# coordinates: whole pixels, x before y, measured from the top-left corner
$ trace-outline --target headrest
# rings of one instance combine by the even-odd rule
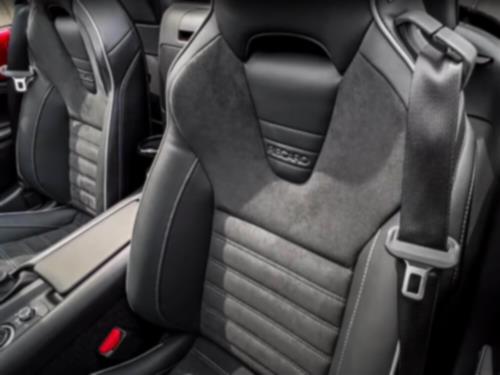
[[[372,16],[370,8],[370,0],[214,0],[214,10],[218,25],[223,37],[237,56],[242,60],[247,60],[252,42],[258,37],[285,35],[308,39],[321,46],[330,57],[338,69],[342,71],[347,67],[359,46],[366,31],[372,20]]]

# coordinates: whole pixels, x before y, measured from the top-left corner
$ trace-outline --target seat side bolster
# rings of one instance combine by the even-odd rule
[[[337,347],[329,375],[348,374],[389,374],[392,365],[397,343],[397,289],[396,260],[386,251],[385,242],[388,230],[398,223],[399,217],[395,216],[384,225],[365,246],[356,265],[353,281],[350,291]]]

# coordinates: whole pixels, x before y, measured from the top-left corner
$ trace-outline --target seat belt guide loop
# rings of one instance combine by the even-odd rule
[[[24,71],[16,70],[8,70],[8,67],[5,65],[0,67],[0,74],[13,80],[14,85],[16,92],[20,93],[24,93],[27,91],[30,84],[35,78],[35,72],[34,68],[30,66],[29,70]]]
[[[391,255],[405,262],[405,272],[401,292],[406,297],[418,301],[422,300],[425,296],[426,285],[429,272],[433,269],[449,269],[455,267],[459,261],[461,248],[457,241],[450,237],[447,240],[447,247],[446,251],[423,246],[399,240],[399,227],[395,226],[389,230],[385,244],[386,248]]]

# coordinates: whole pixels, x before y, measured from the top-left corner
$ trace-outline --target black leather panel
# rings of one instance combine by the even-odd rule
[[[245,65],[246,74],[257,114],[260,121],[263,140],[270,165],[279,176],[290,181],[301,183],[308,179],[316,163],[332,114],[334,103],[341,77],[333,64],[320,48],[308,41],[287,37],[283,38],[271,38],[272,52],[260,51],[252,53]],[[287,44],[296,48],[303,45],[305,52],[281,51],[279,47]],[[312,53],[306,50],[312,48]]]
[[[77,24],[71,17],[62,15],[57,17],[54,21],[55,27],[68,52],[72,59],[74,64],[78,71],[82,82],[87,89],[92,92],[95,92],[96,88],[94,75],[90,61],[87,53]]]
[[[385,245],[388,230],[398,224],[399,217],[395,216],[385,223],[368,243],[364,247],[356,266],[344,317],[344,323],[339,335],[338,349],[335,354],[329,375],[360,374],[374,375],[381,374],[390,374],[391,366],[396,353],[397,335],[397,307],[395,301],[397,296],[396,261],[387,251]]]
[[[128,299],[133,309],[153,322],[175,329],[190,331],[196,331],[198,327],[204,273],[209,243],[212,215],[212,202],[211,189],[201,166],[180,136],[176,128],[171,126],[163,142],[162,151],[155,161],[153,169],[164,171],[160,174],[151,173],[144,192],[148,196],[163,196],[160,210],[155,199],[142,200],[132,241],[132,246],[135,250],[131,255],[127,284]],[[161,247],[161,251],[155,252],[146,257],[137,249],[147,249]],[[183,270],[183,273],[161,271],[166,268]]]
[[[68,116],[66,108],[62,99],[55,87],[40,73],[30,87],[29,91],[24,96],[19,121],[19,125],[16,149],[19,175],[23,182],[45,195],[54,199],[61,203],[68,203],[70,199],[69,172],[68,168],[69,148],[69,137]]]

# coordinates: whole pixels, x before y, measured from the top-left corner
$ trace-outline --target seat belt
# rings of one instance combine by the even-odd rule
[[[11,38],[9,43],[8,58],[8,65],[0,67],[0,73],[4,76],[12,79],[16,93],[25,93],[35,77],[35,71],[30,65],[28,49],[27,34],[27,30],[29,14],[29,6],[26,0],[17,0],[15,6],[15,14],[12,25]]]
[[[387,250],[397,258],[398,287],[399,375],[422,375],[426,372],[427,357],[434,313],[439,295],[442,270],[457,267],[460,256],[460,246],[455,239],[449,237],[449,216],[459,140],[461,102],[463,98],[463,89],[472,71],[476,57],[475,48],[460,36],[423,12],[409,12],[398,18],[396,24],[401,27],[417,27],[429,42],[418,53],[412,80],[408,115],[402,188],[402,196],[400,224],[389,231],[386,243]]]
[[[19,72],[30,71],[28,51],[28,47],[26,31],[28,22],[29,12],[29,6],[25,0],[16,0],[15,5],[15,12],[12,24],[11,33],[8,50],[7,61],[8,66],[0,67],[0,73],[7,77],[12,79],[7,92],[8,100],[9,117],[13,136],[15,138],[17,131],[19,115],[22,98],[22,93],[26,91],[29,83],[33,78],[34,74],[24,82],[18,75],[12,72]]]

